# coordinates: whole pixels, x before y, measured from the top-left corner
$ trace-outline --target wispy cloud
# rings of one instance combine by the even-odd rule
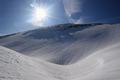
[[[63,0],[63,2],[64,8],[70,22],[76,23],[80,22],[81,24],[80,20],[81,21],[83,20],[81,18],[77,20],[73,19],[72,16],[74,14],[80,12],[78,13],[82,12],[82,0]]]
[[[64,8],[67,14],[67,15],[71,16],[71,14],[78,12],[82,11],[81,10],[81,6],[80,8],[81,4],[81,1],[79,0],[63,0]]]

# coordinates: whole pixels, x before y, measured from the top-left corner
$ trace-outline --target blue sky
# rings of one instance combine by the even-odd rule
[[[49,18],[48,20],[44,21],[44,26],[48,26],[58,24],[71,23],[69,22],[76,23],[93,23],[97,22],[112,23],[116,23],[120,22],[120,0],[0,0],[0,34],[6,34],[23,31],[33,29],[39,27],[34,27],[36,26],[31,24],[33,23],[28,22],[31,17],[32,13],[32,9],[31,4],[33,4],[35,2],[40,5],[42,4],[46,4],[47,6],[52,8],[49,10],[51,12],[51,16],[56,17],[56,19],[54,18]]]

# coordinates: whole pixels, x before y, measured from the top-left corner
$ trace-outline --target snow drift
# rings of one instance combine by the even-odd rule
[[[30,31],[0,37],[0,45],[4,46],[5,47],[0,47],[0,79],[3,80],[119,80],[120,78],[120,62],[119,64],[120,58],[120,29],[119,24],[109,24],[95,25],[91,24],[91,25],[63,25],[47,28],[38,29]],[[3,48],[7,47],[11,49]],[[14,50],[9,50],[12,49]]]

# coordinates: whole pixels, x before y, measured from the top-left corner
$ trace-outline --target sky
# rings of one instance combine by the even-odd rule
[[[84,24],[91,23],[119,23],[120,21],[120,0],[0,0],[0,34],[10,34],[12,33],[24,31],[34,29],[39,27],[43,27],[48,26],[59,24],[72,23],[81,24],[86,23]],[[46,19],[41,19],[43,20],[37,19],[36,21],[36,16],[34,13],[36,12],[34,12],[37,7],[41,7],[45,10],[46,10],[47,15]],[[40,15],[39,17],[41,17]]]

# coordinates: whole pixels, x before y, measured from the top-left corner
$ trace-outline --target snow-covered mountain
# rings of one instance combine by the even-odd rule
[[[0,45],[5,47],[0,47],[0,79],[3,80],[119,80],[120,78],[120,62],[119,64],[120,58],[120,24],[88,24],[80,25],[66,24],[64,25],[58,25],[51,27],[46,28],[42,28],[34,30],[18,33],[0,37]]]

